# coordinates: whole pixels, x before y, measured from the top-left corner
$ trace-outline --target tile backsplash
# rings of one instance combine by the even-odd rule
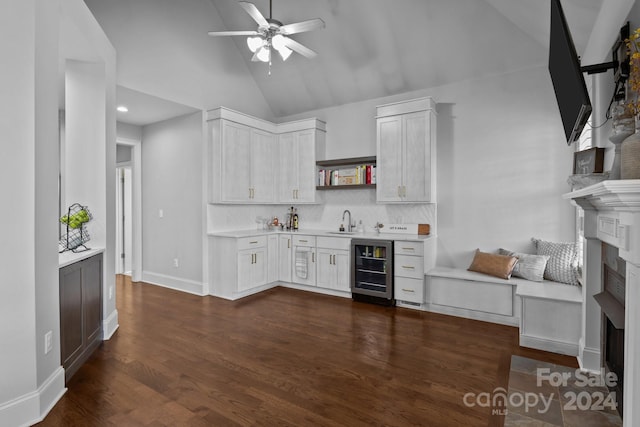
[[[353,221],[357,224],[361,219],[366,231],[373,231],[376,222],[387,223],[426,223],[431,225],[431,234],[436,234],[436,204],[376,204],[376,192],[370,189],[354,189],[352,190],[339,190],[317,191],[318,204],[309,205],[303,204],[295,205],[299,216],[300,230],[309,229],[317,229],[338,230],[340,224],[346,224],[342,219],[344,210],[348,209],[351,213]],[[233,205],[209,204],[207,208],[208,232],[259,228],[263,226],[256,222],[257,218],[272,218],[276,216],[281,220],[285,220],[290,205]]]

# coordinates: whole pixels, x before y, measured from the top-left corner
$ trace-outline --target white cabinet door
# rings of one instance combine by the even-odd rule
[[[329,249],[317,248],[317,285],[318,287],[334,289],[336,287],[337,279],[337,268],[333,263],[334,251]]]
[[[336,285],[335,289],[350,292],[351,270],[350,272],[351,264],[350,255],[350,251],[342,250],[336,250],[334,254],[334,262],[336,269]]]
[[[306,130],[279,134],[279,170],[278,201],[284,203],[309,203],[315,201],[316,172],[316,129]]]
[[[345,250],[317,248],[317,286],[319,287],[343,291],[350,291],[350,252]]]
[[[298,247],[294,246],[293,250],[292,281],[294,283],[302,284],[312,286],[316,286],[316,265],[315,248],[311,248],[307,250],[298,251]]]
[[[246,249],[238,252],[238,257],[237,266],[238,270],[237,275],[237,291],[242,291],[253,288],[252,280],[254,259],[254,253],[253,249]]]
[[[290,235],[280,235],[279,238],[278,272],[279,280],[286,282],[292,282],[292,239]]]
[[[265,247],[254,249],[254,261],[252,275],[252,287],[256,287],[264,285],[267,283],[267,248]]]
[[[297,186],[295,194],[295,202],[315,202],[316,181],[315,134],[317,132],[313,129],[297,132],[296,136],[297,142]]]
[[[238,252],[238,276],[237,291],[240,292],[245,291],[263,285],[267,283],[267,249],[263,247],[242,250]]]
[[[435,115],[435,105],[432,100],[426,98],[402,103],[390,104],[378,107],[377,132],[377,202],[435,202],[435,152],[436,148]]]
[[[316,263],[317,265],[316,254],[315,237],[309,236],[296,236],[293,240],[292,267],[292,282],[295,283],[311,286],[316,286]]]
[[[403,116],[403,143],[404,147],[403,172],[403,182],[404,184],[402,193],[403,201],[412,202],[426,202],[430,200],[430,146],[429,137],[430,133],[427,128],[427,117],[425,112],[417,112],[419,113],[408,114]]]
[[[275,201],[275,175],[274,158],[276,150],[275,137],[273,134],[255,129],[251,129],[251,155],[250,159],[251,171],[251,183],[250,187],[251,201],[258,203],[271,203]]]
[[[377,119],[377,153],[376,186],[377,202],[397,202],[402,201],[403,154],[402,139],[402,116],[391,116]]]
[[[267,257],[268,261],[267,266],[267,283],[271,283],[277,281],[279,277],[279,267],[278,260],[279,252],[278,248],[279,242],[279,235],[269,235],[268,238]]]
[[[298,149],[295,132],[279,134],[279,159],[278,202],[295,203],[295,191],[298,187],[297,176],[297,165]]]
[[[246,202],[250,200],[251,196],[251,175],[250,171],[251,147],[251,129],[246,126],[227,121],[222,121],[221,152],[221,170],[220,176],[222,181],[221,186],[222,193],[221,195],[222,201],[229,202]]]

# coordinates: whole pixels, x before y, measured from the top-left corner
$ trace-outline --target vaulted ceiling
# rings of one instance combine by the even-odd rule
[[[208,37],[207,30],[254,30],[257,24],[234,0],[85,0],[118,52],[118,83],[126,88],[201,109],[213,108],[220,105],[246,110],[248,104],[255,108],[250,113],[276,118],[322,108],[422,89],[546,64],[548,50],[549,0],[273,0],[273,17],[286,24],[320,17],[326,24],[326,29],[291,36],[319,54],[315,59],[308,59],[294,53],[285,63],[274,55],[270,76],[268,64],[251,62],[251,54],[246,44],[246,37]],[[578,52],[583,51],[604,0],[562,0]],[[269,0],[252,0],[265,17],[269,17]]]

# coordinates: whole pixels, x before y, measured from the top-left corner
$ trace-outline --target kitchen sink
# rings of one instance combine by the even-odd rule
[[[355,232],[339,231],[329,231],[326,233],[330,234],[347,235],[351,235],[355,234]]]

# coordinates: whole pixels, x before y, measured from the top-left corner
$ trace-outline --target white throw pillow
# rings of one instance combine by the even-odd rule
[[[580,285],[577,279],[578,275],[579,256],[578,244],[574,242],[568,243],[558,243],[550,242],[534,238],[532,240],[536,246],[537,255],[547,255],[550,257],[547,263],[544,274],[545,279],[572,285]]]
[[[518,258],[518,261],[511,274],[515,277],[520,277],[531,281],[542,282],[544,279],[544,274],[546,266],[550,258],[550,255],[537,255],[515,252],[500,248],[498,253],[501,255],[513,256]]]

